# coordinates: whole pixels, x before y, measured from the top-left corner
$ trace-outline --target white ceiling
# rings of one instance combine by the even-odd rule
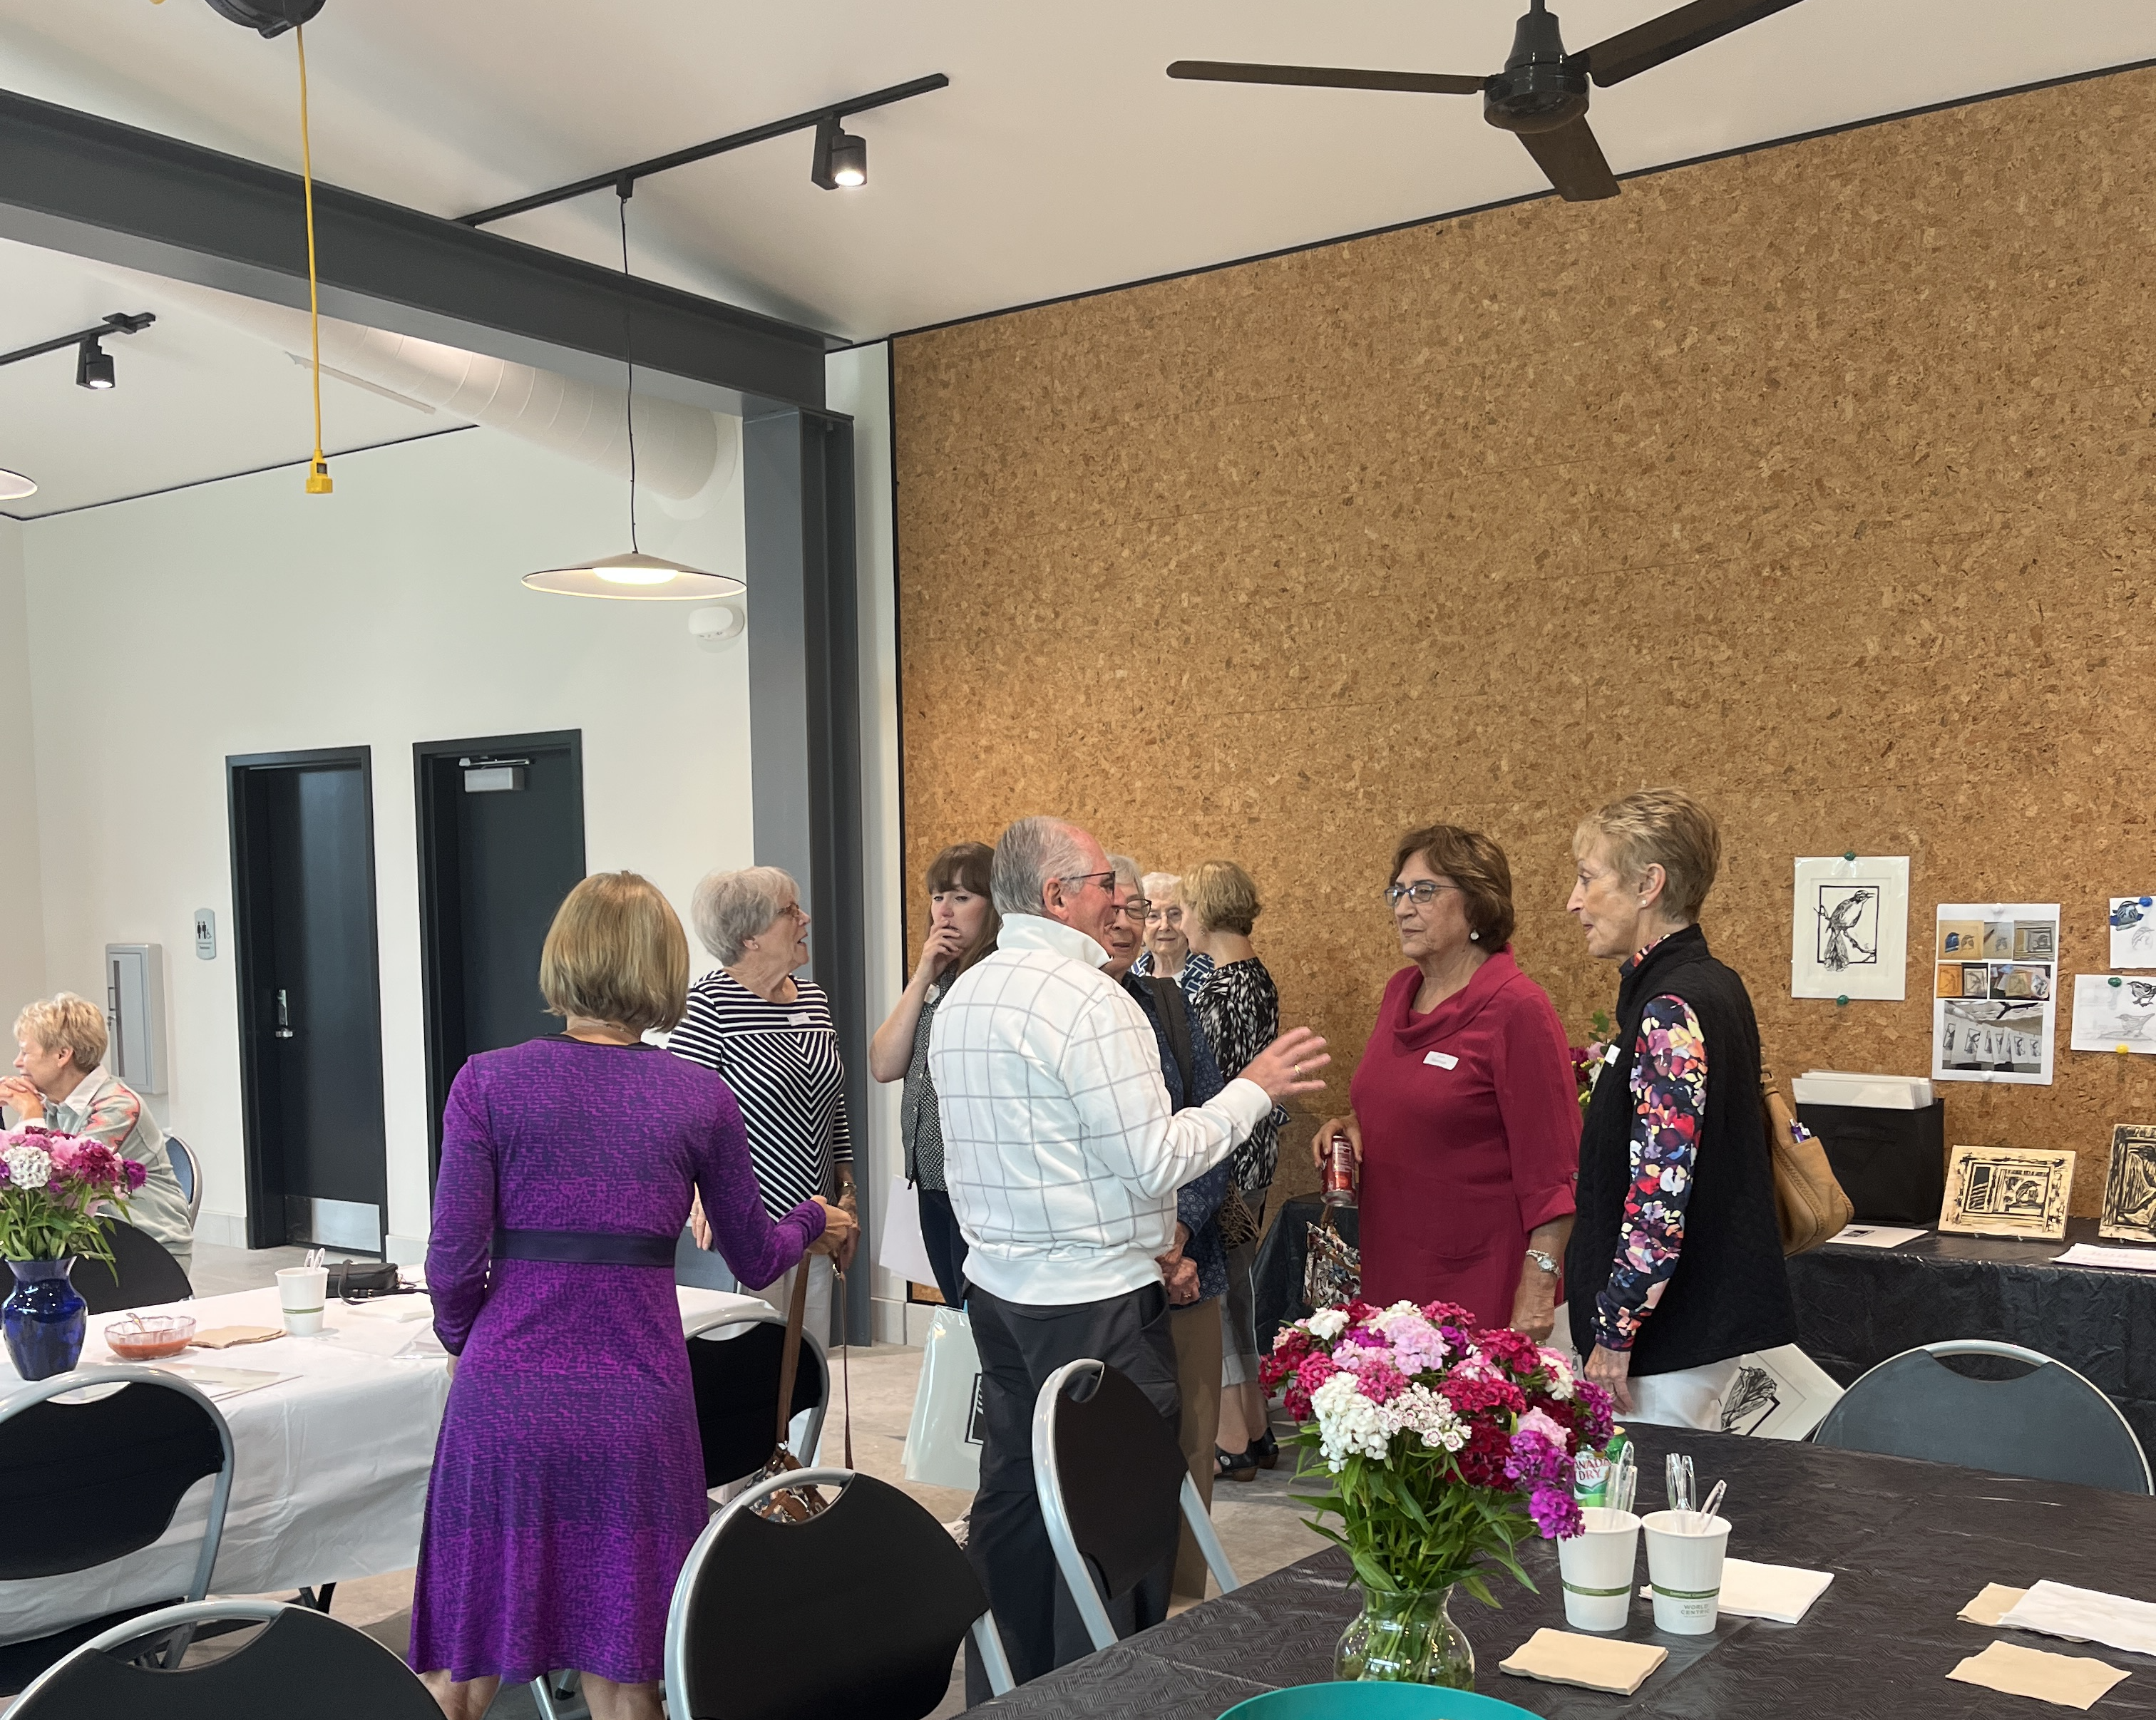
[[[1172,83],[1162,69],[1180,56],[1486,73],[1501,64],[1522,0],[1361,0],[1322,8],[1299,0],[1100,0],[1080,8],[984,0],[822,0],[808,8],[726,0],[331,0],[308,33],[316,171],[331,182],[449,216],[871,89],[942,70],[952,86],[851,122],[870,145],[870,183],[858,192],[823,192],[808,183],[806,134],[762,144],[640,184],[629,215],[637,271],[859,340],[1533,193],[1545,186],[1517,141],[1483,125],[1475,99]],[[1803,0],[1803,4],[1594,98],[1594,128],[1619,172],[2156,54],[2156,7],[2145,0]],[[292,38],[266,43],[191,0],[0,0],[0,84],[289,168],[299,165]],[[244,464],[209,428],[230,418],[235,438],[290,392],[282,356],[261,357],[243,387],[208,332],[158,326],[121,353],[123,386],[111,398],[49,401],[24,432],[25,376],[0,371],[0,464],[17,433],[33,433],[49,468],[71,475],[75,455],[44,421],[99,426],[146,405],[153,346],[194,364],[199,463]],[[0,253],[0,339],[23,341],[115,308],[12,248]],[[599,262],[618,256],[610,194],[507,221],[498,230]],[[1561,0],[1567,43],[1578,48],[1664,10],[1671,0]],[[346,422],[410,424],[408,410],[352,395]],[[127,464],[150,458],[131,435]]]

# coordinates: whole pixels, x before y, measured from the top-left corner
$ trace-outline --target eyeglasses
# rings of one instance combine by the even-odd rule
[[[1061,878],[1059,881],[1076,889],[1081,888],[1089,883],[1099,882],[1104,891],[1112,893],[1116,875],[1113,869],[1099,873]]]
[[[808,915],[796,901],[789,904],[780,911],[782,915],[790,917],[797,921],[806,923],[809,919]]]
[[[1143,898],[1135,898],[1122,904],[1118,910],[1122,914],[1142,924],[1148,917],[1152,904]]]
[[[1384,891],[1384,898],[1389,907],[1396,908],[1404,898],[1419,907],[1428,906],[1441,891],[1460,890],[1464,888],[1454,883],[1441,883],[1429,880],[1420,880],[1410,884],[1394,883]]]
[[[1146,905],[1148,922],[1157,918],[1171,925],[1180,926],[1183,910],[1179,906],[1156,904],[1148,902]]]

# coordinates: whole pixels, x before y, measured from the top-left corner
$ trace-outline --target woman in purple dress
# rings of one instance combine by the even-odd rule
[[[685,1008],[689,953],[680,924],[659,890],[632,873],[589,877],[566,898],[546,940],[538,976],[547,1009],[567,1020],[564,1035],[473,1057],[455,1078],[447,1105],[426,1272],[439,1338],[456,1360],[429,1492],[413,1606],[411,1661],[452,1720],[480,1720],[501,1684],[578,1669],[595,1720],[659,1720],[665,1615],[678,1571],[706,1520],[701,1449],[672,1269],[676,1240],[698,1192],[717,1247],[744,1285],[768,1284],[811,1250],[837,1246],[854,1229],[846,1213],[811,1199],[774,1221],[761,1203],[737,1101],[720,1077],[641,1042],[644,1031],[674,1026]]]

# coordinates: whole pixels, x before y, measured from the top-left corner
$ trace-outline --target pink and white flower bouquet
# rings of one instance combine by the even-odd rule
[[[110,1251],[95,1210],[107,1203],[124,1218],[127,1197],[143,1185],[147,1173],[141,1162],[123,1158],[103,1141],[44,1131],[19,1129],[0,1134],[0,1257],[10,1261],[50,1262],[82,1256],[111,1262]]]
[[[1307,1451],[1304,1469],[1330,1472],[1332,1488],[1313,1502],[1319,1516],[1339,1518],[1337,1531],[1320,1521],[1312,1526],[1346,1549],[1366,1590],[1423,1594],[1460,1584],[1486,1604],[1496,1605],[1481,1568],[1487,1560],[1533,1588],[1514,1550],[1523,1539],[1578,1533],[1581,1518],[1571,1492],[1573,1456],[1583,1448],[1600,1448],[1612,1431],[1612,1402],[1606,1391],[1576,1374],[1564,1356],[1515,1331],[1477,1328],[1466,1309],[1444,1303],[1376,1307],[1358,1300],[1283,1327],[1260,1370],[1268,1388],[1284,1387],[1285,1406],[1302,1424],[1294,1441]]]

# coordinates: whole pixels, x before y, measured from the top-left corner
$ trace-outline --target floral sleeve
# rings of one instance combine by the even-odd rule
[[[1650,1000],[1644,1011],[1635,1045],[1630,1084],[1635,1108],[1630,1146],[1631,1178],[1624,1208],[1618,1252],[1608,1285],[1598,1298],[1594,1322],[1596,1342],[1610,1351],[1628,1351],[1674,1271],[1683,1244],[1685,1210],[1691,1189],[1695,1155],[1707,1102],[1707,1067],[1702,1031],[1691,1009],[1676,996],[1663,996]]]

